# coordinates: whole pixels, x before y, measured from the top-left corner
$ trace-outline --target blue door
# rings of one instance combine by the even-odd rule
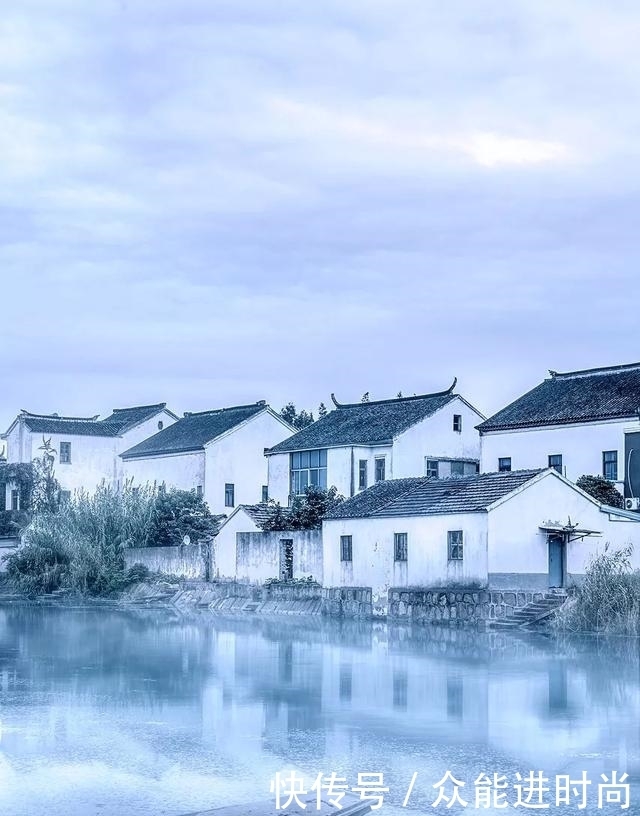
[[[548,541],[549,555],[549,563],[548,567],[549,575],[549,588],[563,587],[564,583],[563,554],[563,543],[562,538],[555,536],[550,536]]]

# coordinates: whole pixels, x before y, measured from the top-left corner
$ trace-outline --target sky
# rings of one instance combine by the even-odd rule
[[[5,0],[0,21],[0,335],[1,360],[0,425],[4,431],[19,410],[70,415],[107,415],[112,408],[165,401],[177,414],[266,399],[277,410],[289,401],[313,411],[334,392],[340,402],[443,390],[457,376],[459,392],[487,416],[542,380],[550,368],[559,371],[640,361],[638,276],[640,205],[640,8],[636,2],[442,0],[179,0]]]

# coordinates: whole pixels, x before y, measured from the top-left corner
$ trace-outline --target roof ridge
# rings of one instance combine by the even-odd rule
[[[552,379],[575,378],[602,374],[615,373],[628,370],[640,369],[640,362],[625,364],[613,366],[609,366],[566,372],[558,372],[553,370],[549,370]]]
[[[40,414],[27,411],[23,409],[20,412],[19,416],[47,419],[52,419],[62,421],[97,422],[98,420],[99,414],[89,417],[82,417],[62,416],[56,413],[50,414]]]
[[[166,407],[167,402],[162,402],[160,403],[151,404],[145,405],[140,405],[132,406],[124,408],[113,408],[112,413],[144,409],[149,408],[162,408]]]
[[[246,408],[259,407],[267,407],[267,403],[266,400],[259,400],[258,402],[241,405],[230,406],[222,408],[205,410],[206,411],[194,412],[184,412],[183,418],[194,416],[201,416],[219,413]]]
[[[418,395],[406,396],[380,400],[374,400],[356,403],[339,403],[336,399],[334,393],[331,393],[331,398],[336,408],[347,408],[396,403],[444,396],[451,395],[457,383],[457,378],[455,378],[449,388],[442,391]]]

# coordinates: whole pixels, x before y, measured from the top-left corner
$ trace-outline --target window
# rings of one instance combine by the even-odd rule
[[[59,504],[64,505],[69,503],[71,499],[71,490],[60,490],[59,498],[61,503]]]
[[[434,460],[426,459],[426,476],[433,478],[439,478],[439,464],[438,460]]]
[[[197,485],[196,488],[196,494],[198,497],[202,497],[203,495],[203,486],[201,485]]]
[[[303,495],[307,487],[312,485],[325,489],[327,488],[327,449],[314,450],[292,453],[290,459],[290,491],[292,495]]]
[[[617,481],[618,477],[618,451],[603,451],[603,474],[604,478],[610,481]]]
[[[454,414],[453,417],[453,428],[454,432],[462,433],[462,415]]]
[[[163,421],[161,420],[159,420],[157,424],[158,431],[163,429]]]
[[[366,459],[364,460],[359,460],[359,482],[358,480],[359,489],[366,489],[368,485],[368,463]]]
[[[408,537],[407,533],[394,533],[394,561],[407,561],[408,549]]]
[[[234,507],[235,503],[234,496],[234,484],[230,483],[225,483],[225,507]]]
[[[563,464],[562,455],[549,455],[548,460],[548,468],[554,468],[558,473],[562,474]]]
[[[60,442],[59,463],[71,463],[71,442]]]
[[[377,482],[385,480],[385,469],[386,461],[385,457],[375,457],[375,481]]]
[[[20,510],[20,497],[19,490],[14,488],[15,489],[11,489],[11,510]]]
[[[463,559],[463,531],[458,530],[456,531],[448,531],[448,561],[459,561]]]
[[[465,472],[465,463],[462,461],[451,461],[451,476],[464,476]]]
[[[261,499],[263,503],[267,503],[269,498],[268,493],[268,486],[263,484],[262,488]]]
[[[342,562],[352,562],[352,535],[344,535],[340,537],[340,556]]]
[[[498,459],[498,472],[510,472],[512,467],[511,464],[511,457],[502,457]]]

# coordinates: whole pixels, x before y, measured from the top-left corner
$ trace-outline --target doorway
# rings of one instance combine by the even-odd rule
[[[280,579],[287,581],[293,579],[293,539],[280,539]]]
[[[564,542],[562,537],[558,535],[550,535],[548,538],[548,570],[549,588],[562,588],[564,585]]]

